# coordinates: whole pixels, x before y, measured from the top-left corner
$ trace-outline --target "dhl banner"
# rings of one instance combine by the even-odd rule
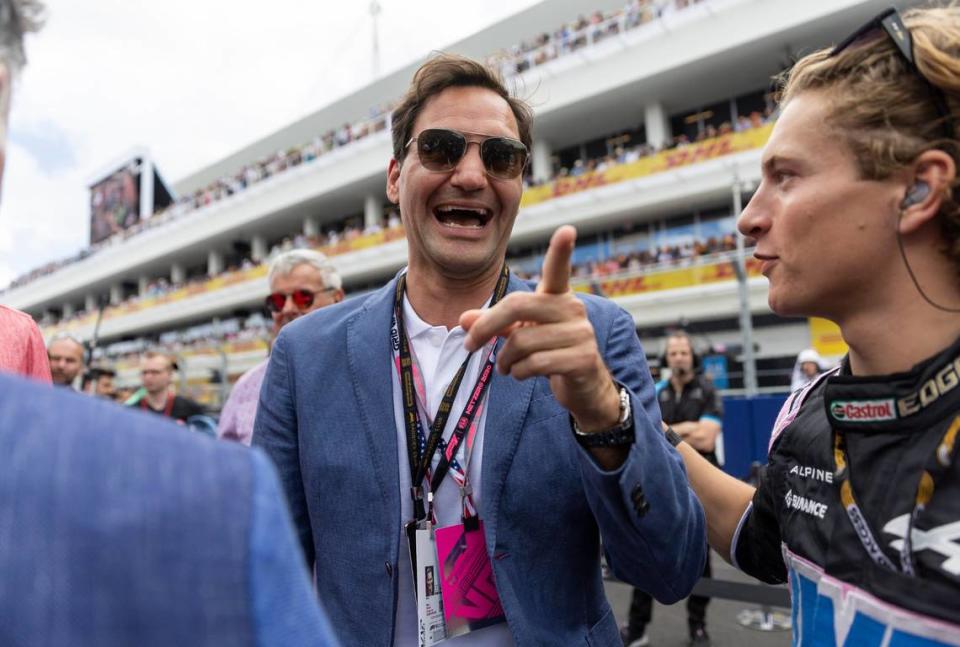
[[[104,313],[104,321],[113,317],[123,316],[164,304],[175,302],[198,295],[219,290],[235,284],[246,282],[266,276],[268,272],[268,263],[263,263],[254,267],[222,274],[202,282],[194,283],[162,295],[144,298],[107,308]],[[317,249],[328,256],[333,256],[376,246],[404,237],[404,230],[402,226],[359,236]],[[47,326],[43,328],[44,337],[49,337],[60,332],[70,332],[95,323],[96,316],[95,312],[56,326]]]
[[[810,318],[809,323],[811,346],[823,357],[839,357],[845,355],[848,351],[848,347],[843,338],[840,329],[834,322],[820,318]]]
[[[737,133],[732,133],[686,146],[667,150],[632,162],[613,166],[602,171],[586,173],[580,176],[560,178],[550,183],[528,189],[524,192],[521,202],[522,208],[574,193],[662,172],[740,152],[760,148],[766,143],[773,126],[769,124],[761,127]]]
[[[578,282],[573,285],[573,290],[601,295],[610,298],[620,297],[655,291],[684,288],[699,285],[736,280],[736,274],[731,260],[709,264],[666,270],[619,278],[615,277],[595,279],[585,282]],[[746,269],[749,277],[761,276],[760,269],[760,262],[751,257],[746,259]]]

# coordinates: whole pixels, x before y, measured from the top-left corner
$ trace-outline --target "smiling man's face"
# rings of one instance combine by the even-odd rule
[[[399,204],[408,240],[410,267],[432,275],[448,278],[469,279],[497,272],[504,261],[507,245],[518,210],[522,189],[522,177],[505,180],[491,177],[485,172],[478,145],[469,144],[465,154],[453,170],[437,173],[420,165],[415,145],[409,146],[401,164],[392,159],[388,172],[387,197]],[[469,134],[468,141],[479,141],[482,137],[501,136],[519,139],[517,121],[507,102],[493,91],[478,87],[449,87],[430,99],[417,118],[413,131],[414,137],[427,128],[445,128]]]

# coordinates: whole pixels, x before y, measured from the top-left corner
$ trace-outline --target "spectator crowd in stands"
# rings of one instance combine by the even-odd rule
[[[543,181],[537,182],[529,174],[524,178],[525,188],[552,182],[559,178],[578,177],[591,172],[601,172],[620,164],[628,164],[663,151],[681,149],[714,138],[760,128],[776,119],[776,112],[768,107],[763,113],[755,110],[746,115],[740,115],[734,122],[724,121],[716,125],[707,123],[692,140],[686,133],[678,134],[659,148],[653,146],[646,142],[630,144],[633,136],[629,133],[619,133],[607,138],[608,148],[613,149],[611,154],[586,158],[577,158],[569,168],[561,165],[555,156],[553,163],[553,173]]]
[[[710,255],[736,250],[736,238],[732,232],[726,235],[699,240],[688,239],[680,243],[649,246],[615,254],[605,259],[593,260],[572,264],[570,281],[575,282],[582,280],[607,278],[623,274],[632,274],[660,266],[687,266],[695,263]],[[539,268],[542,264],[542,256],[525,259],[516,265],[523,268]],[[514,269],[514,274],[536,282],[540,278],[537,271],[529,272],[519,269]]]
[[[330,130],[301,146],[279,151],[273,155],[246,165],[234,174],[223,177],[190,195],[180,197],[173,205],[136,224],[82,250],[74,256],[46,264],[12,281],[7,289],[16,288],[82,260],[103,249],[123,242],[136,235],[197,211],[204,207],[239,193],[257,183],[314,160],[334,150],[389,128],[389,118],[393,103],[372,108],[370,118],[353,124],[347,123],[335,130]]]
[[[327,230],[315,236],[307,236],[301,233],[291,237],[286,237],[271,247],[269,254],[262,262],[268,262],[280,252],[302,248],[319,249],[331,257],[349,251],[349,247],[338,247],[342,242],[350,243],[363,236],[386,231],[400,233],[401,221],[399,212],[392,207],[384,215],[381,222],[362,228],[359,224],[361,218],[357,216],[349,217],[328,226]],[[565,167],[556,168],[546,183],[562,178],[580,176],[590,172],[601,172],[620,164],[628,164],[659,151],[645,143],[632,146],[616,145],[613,154],[582,160],[577,158],[571,170]],[[756,111],[747,116],[742,116],[733,124],[725,122],[717,126],[707,125],[694,141],[698,142],[710,138],[761,127],[775,117],[769,111],[762,115]],[[205,275],[192,277],[181,283],[173,283],[165,277],[158,278],[148,283],[143,294],[132,295],[123,300],[120,305],[134,304],[141,300],[162,296],[181,289],[200,286],[212,277]],[[227,274],[254,269],[260,264],[248,256],[225,268]],[[691,144],[686,135],[677,135],[666,150],[678,149]],[[86,311],[78,311],[60,321],[68,321],[86,316]],[[627,137],[623,134],[610,137],[614,141],[626,142]],[[650,264],[639,258],[634,258],[638,267]],[[525,181],[526,188],[536,184],[527,177]],[[50,319],[43,319],[40,323],[45,326],[53,323]]]
[[[608,38],[649,23],[668,14],[699,3],[703,0],[629,0],[624,7],[606,12],[597,10],[588,15],[582,15],[550,32],[544,32],[532,38],[488,56],[485,61],[490,68],[499,69],[503,77],[510,77],[597,43]]]
[[[326,231],[314,236],[307,236],[301,233],[291,237],[285,237],[271,247],[266,257],[260,262],[255,261],[249,256],[242,257],[238,262],[228,265],[222,273],[214,277],[204,274],[190,277],[182,282],[172,282],[168,277],[160,277],[147,282],[144,292],[128,296],[114,306],[124,306],[134,305],[139,302],[164,296],[182,289],[202,289],[202,286],[213,278],[223,278],[235,273],[251,270],[263,264],[267,264],[280,253],[294,249],[321,249],[329,256],[341,253],[337,246],[341,243],[349,243],[358,239],[362,236],[387,231],[395,232],[397,238],[402,237],[401,221],[397,209],[390,209],[383,218],[382,223],[375,223],[362,229],[355,224],[357,218],[349,218],[333,225]],[[65,323],[86,317],[89,313],[85,310],[78,310],[68,316],[56,318],[49,314],[44,316],[39,323],[43,326],[59,323]]]
[[[332,151],[379,132],[390,129],[390,118],[395,101],[372,107],[366,118],[330,130],[301,145],[286,149],[246,165],[232,174],[223,177],[189,195],[179,197],[173,205],[67,258],[47,263],[14,280],[0,292],[19,287],[78,262],[106,248],[119,244],[144,231],[158,227],[243,191],[250,186],[322,157]],[[505,77],[513,75],[601,40],[607,36],[640,26],[673,11],[681,10],[703,0],[629,0],[623,8],[607,13],[596,11],[588,17],[583,16],[551,33],[545,33],[511,48],[509,52],[499,52],[488,59],[488,64],[501,66]],[[581,162],[577,169],[557,169],[557,175],[581,173],[618,160],[631,161],[656,151],[642,145],[619,151],[609,159]],[[684,137],[673,143],[678,146],[690,142]]]

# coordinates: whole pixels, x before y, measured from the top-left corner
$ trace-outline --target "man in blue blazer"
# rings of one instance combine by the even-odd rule
[[[667,603],[686,597],[702,571],[705,549],[704,515],[686,480],[680,458],[664,438],[653,387],[631,316],[604,299],[574,296],[568,284],[575,230],[566,226],[554,234],[537,291],[510,275],[504,264],[507,244],[518,211],[533,115],[489,70],[469,59],[445,55],[433,58],[420,69],[392,118],[394,152],[388,168],[387,196],[399,205],[408,238],[409,266],[382,290],[311,314],[285,327],[275,344],[261,394],[253,440],[276,461],[317,589],[341,638],[348,644],[374,646],[432,644],[445,634],[455,646],[548,645],[621,645],[617,625],[604,594],[600,568],[600,537],[614,573]],[[436,601],[415,597],[416,577],[440,583],[444,615],[438,626]],[[469,554],[470,571],[459,570]],[[461,540],[451,550],[448,537]]]
[[[328,622],[317,605],[272,465],[262,454],[196,434],[156,416],[125,410],[115,404],[8,375],[0,375],[0,645],[11,647],[71,645],[75,647],[272,645],[336,645]]]

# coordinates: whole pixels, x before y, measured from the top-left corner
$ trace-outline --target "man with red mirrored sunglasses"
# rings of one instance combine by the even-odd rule
[[[316,251],[299,249],[282,253],[272,261],[268,275],[270,292],[263,302],[273,321],[273,332],[274,338],[284,326],[294,320],[317,309],[342,301],[344,297],[341,278],[325,255]],[[236,441],[250,446],[260,389],[269,360],[265,360],[242,375],[234,386],[220,416],[217,432],[219,438]]]

